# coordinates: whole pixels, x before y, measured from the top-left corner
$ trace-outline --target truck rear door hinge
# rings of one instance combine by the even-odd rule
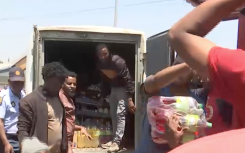
[[[146,59],[147,53],[142,53],[138,54],[140,55],[139,59],[141,60],[139,61],[144,61]]]

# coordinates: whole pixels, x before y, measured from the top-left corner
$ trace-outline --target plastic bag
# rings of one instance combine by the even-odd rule
[[[179,96],[173,97],[154,96],[148,99],[147,109],[147,113],[150,125],[151,125],[151,135],[154,142],[160,144],[166,143],[166,139],[165,141],[164,137],[165,128],[164,130],[164,124],[168,118],[169,117],[174,113],[179,115],[181,119],[180,120],[182,126],[186,126],[190,128],[189,129],[188,139],[187,138],[183,138],[183,143],[191,140],[190,138],[190,134],[195,137],[194,138],[198,137],[197,134],[199,130],[207,127],[211,127],[212,125],[206,121],[204,112],[202,108],[203,106],[197,102],[194,98],[190,97],[183,97]]]
[[[26,137],[22,142],[22,153],[38,153],[46,151],[49,151],[49,147],[45,144],[41,142],[35,137]]]

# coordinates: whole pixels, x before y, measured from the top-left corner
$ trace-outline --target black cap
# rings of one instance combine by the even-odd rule
[[[24,72],[20,67],[12,67],[9,72],[9,80],[12,81],[23,81],[24,82],[25,81],[25,77]]]

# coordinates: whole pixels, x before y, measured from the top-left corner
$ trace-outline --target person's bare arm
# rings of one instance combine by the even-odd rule
[[[81,131],[81,134],[84,134],[87,138],[91,140],[92,139],[91,135],[90,135],[85,127],[77,125],[75,125],[75,131]]]
[[[181,64],[175,65],[164,69],[160,71],[154,75],[150,76],[145,80],[144,85],[144,89],[148,94],[152,94],[164,87],[168,85],[178,78],[180,76],[190,71],[190,69],[187,64],[183,63]]]
[[[211,48],[215,46],[215,44],[208,40],[203,37],[217,25],[223,18],[227,16],[233,11],[240,6],[245,2],[244,0],[208,0],[202,4],[189,13],[172,27],[169,32],[169,42],[172,48],[176,50],[178,54],[182,57],[187,64],[201,75],[205,77],[209,77],[208,64],[208,55]]]
[[[5,132],[3,119],[0,119],[0,137],[1,141],[3,144],[4,145],[8,144],[9,142],[6,136]]]
[[[82,126],[76,125],[75,126],[75,131],[80,131],[81,130]]]
[[[8,144],[9,142],[7,139],[5,130],[4,125],[4,121],[6,113],[6,109],[7,107],[5,101],[2,99],[4,98],[2,94],[0,97],[0,142],[1,144],[1,141],[4,146]]]

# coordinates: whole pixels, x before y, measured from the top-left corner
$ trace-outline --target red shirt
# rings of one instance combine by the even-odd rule
[[[245,51],[238,49],[234,50],[218,47],[214,47],[210,50],[208,59],[209,65],[210,75],[210,79],[212,87],[210,94],[225,100],[230,103],[233,107],[233,111],[234,113],[232,123],[234,128],[245,128]],[[215,119],[212,125],[216,125]]]
[[[66,121],[67,127],[67,134],[68,140],[69,142],[73,142],[73,138],[75,126],[75,108],[73,100],[69,97],[67,97],[62,89],[61,89],[59,93],[59,95],[60,99],[64,106],[65,110]]]
[[[225,122],[223,121],[221,116],[219,114],[218,105],[217,107],[216,101],[217,97],[214,95],[209,94],[209,96],[206,105],[206,117],[207,121],[213,123],[213,124],[212,128],[207,128],[205,132],[206,135],[210,135],[215,134],[226,131],[231,130],[231,126],[227,126]]]
[[[242,129],[238,130],[232,130],[227,132],[223,132],[218,134],[213,135],[204,137],[188,143],[184,144],[169,152],[170,153],[244,153],[245,131],[245,129]]]

